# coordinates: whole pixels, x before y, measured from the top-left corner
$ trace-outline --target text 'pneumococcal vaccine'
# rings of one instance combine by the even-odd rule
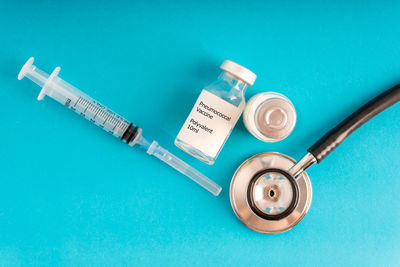
[[[213,164],[239,118],[245,106],[245,99],[244,95],[247,87],[253,85],[257,76],[252,72],[246,68],[230,60],[225,60],[220,67],[222,72],[217,80],[203,89],[200,95],[175,140],[177,146],[193,156],[209,164]]]

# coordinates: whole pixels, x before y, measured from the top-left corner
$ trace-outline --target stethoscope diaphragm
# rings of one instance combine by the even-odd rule
[[[247,194],[247,198],[251,209],[258,215],[263,218],[270,220],[278,220],[285,217],[293,211],[297,203],[299,193],[297,184],[294,178],[293,178],[285,172],[279,169],[269,168],[259,172],[253,176],[249,183]]]
[[[254,156],[246,160],[236,171],[231,182],[230,193],[230,198],[233,209],[240,220],[250,228],[258,232],[274,234],[283,232],[288,230],[295,226],[305,215],[310,207],[312,191],[311,184],[308,175],[304,172],[295,180],[287,171],[296,163],[294,159],[280,153],[266,152]]]
[[[338,146],[353,132],[370,119],[392,105],[400,101],[400,84],[384,92],[360,108],[327,133],[308,149],[308,153],[297,163],[294,159],[280,153],[270,152],[258,154],[248,159],[239,166],[232,179],[230,189],[230,198],[232,207],[236,215],[245,225],[254,230],[263,233],[275,234],[289,230],[301,221],[310,207],[312,195],[311,183],[305,170],[314,164],[319,163]]]

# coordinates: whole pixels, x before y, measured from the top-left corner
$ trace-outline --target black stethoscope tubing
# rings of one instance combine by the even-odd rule
[[[400,84],[399,84],[382,93],[361,107],[328,132],[307,150],[311,154],[312,154],[319,164],[323,159],[343,142],[347,137],[361,126],[379,113],[400,101]]]
[[[352,133],[365,123],[375,116],[396,103],[400,101],[400,84],[385,91],[358,109],[336,126],[329,131],[310,147],[307,151],[308,153],[298,162],[288,169],[270,167],[259,170],[254,174],[248,178],[248,182],[246,190],[247,194],[246,198],[248,205],[256,216],[262,220],[269,221],[281,221],[292,215],[295,206],[297,208],[298,199],[301,197],[297,186],[297,179],[306,176],[305,170],[316,163],[319,163],[335,149]],[[253,189],[255,181],[261,176],[269,172],[278,172],[285,176],[291,184],[292,190],[294,194],[292,202],[288,208],[282,214],[267,214],[257,208],[253,199]],[[239,187],[232,186],[239,169],[246,163],[243,163],[236,172],[231,184],[231,202],[235,212],[242,221],[245,221],[242,216],[241,212],[234,203],[241,203],[235,196],[242,199],[235,189],[240,190]],[[298,219],[296,223],[288,226],[286,225],[281,229],[276,230],[257,228],[256,230],[262,232],[270,233],[286,231],[295,225],[298,221],[302,219],[303,214]],[[244,211],[247,216],[251,216],[249,212]],[[243,183],[243,177],[241,176],[241,183]],[[264,157],[261,153],[259,157]],[[245,222],[251,228],[255,229],[255,227],[251,227]],[[309,209],[306,207],[305,212]],[[253,159],[257,156],[248,159]]]

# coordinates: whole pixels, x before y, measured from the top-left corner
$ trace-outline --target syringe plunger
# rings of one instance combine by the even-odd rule
[[[136,143],[149,154],[153,155],[166,163],[191,179],[212,193],[216,196],[220,193],[221,187],[216,184],[205,176],[158,145],[155,140],[151,143],[144,138],[141,134],[142,130],[105,106],[85,94],[75,87],[58,77],[60,67],[55,68],[53,72],[49,75],[32,64],[35,58],[31,57],[24,65],[19,73],[18,78],[20,81],[25,76],[37,84],[42,88],[37,100],[42,100],[45,95],[49,96],[65,106],[79,114],[111,134],[132,146]]]

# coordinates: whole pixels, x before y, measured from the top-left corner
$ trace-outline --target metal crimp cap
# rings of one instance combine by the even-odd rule
[[[257,75],[248,69],[230,60],[226,59],[221,65],[220,68],[224,71],[229,73],[248,84],[251,86],[253,85],[257,77]]]

